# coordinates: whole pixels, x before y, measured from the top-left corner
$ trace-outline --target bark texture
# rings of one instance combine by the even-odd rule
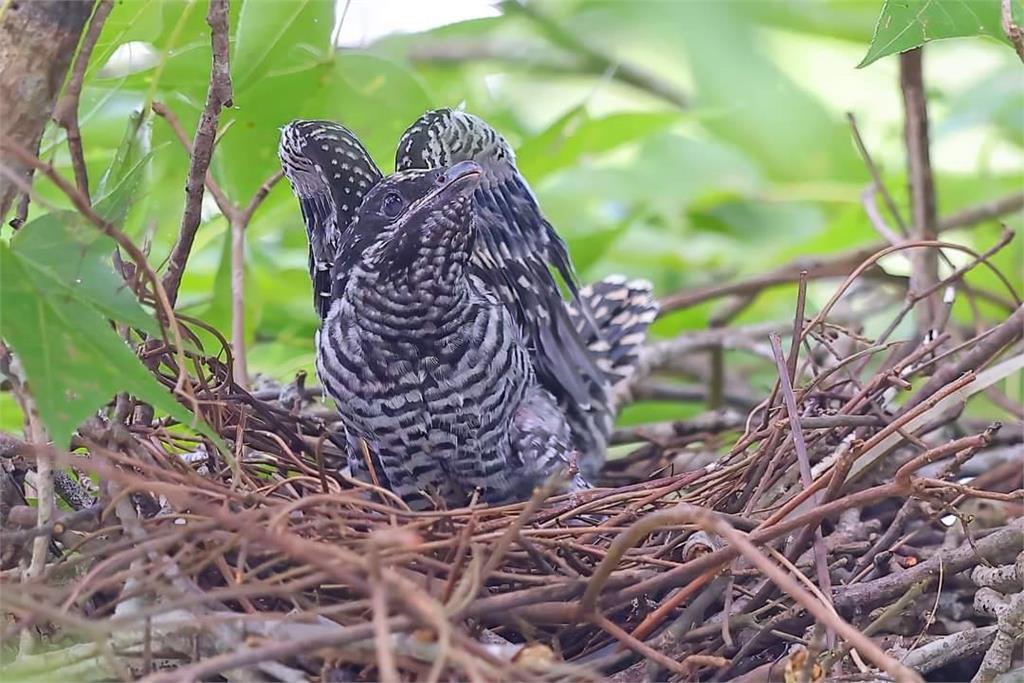
[[[14,0],[7,5],[0,21],[0,133],[30,151],[37,150],[46,122],[50,117],[85,26],[93,10],[95,0]],[[8,176],[9,171],[28,181],[31,176],[30,170],[16,159],[6,154],[2,161],[7,170],[0,174],[0,221],[6,218],[19,189],[17,183]]]

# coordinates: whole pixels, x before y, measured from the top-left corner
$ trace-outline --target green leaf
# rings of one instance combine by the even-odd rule
[[[79,214],[72,212],[55,212],[40,217],[25,225],[11,241],[11,248],[23,261],[24,265],[40,287],[52,286],[54,295],[87,302],[110,318],[157,336],[161,332],[150,314],[144,310],[132,292],[113,268],[112,256],[116,246],[114,241],[102,233]],[[108,171],[111,180],[120,176],[120,182],[95,206],[97,213],[120,228],[132,204],[138,197],[149,159],[148,154],[125,171],[129,156],[127,151],[119,162],[116,158]],[[56,285],[48,284],[49,279],[56,281]]]
[[[603,3],[602,28],[614,35],[639,32],[648,44],[645,52],[666,60],[671,58],[692,77],[693,102],[703,114],[701,124],[718,142],[730,143],[756,162],[768,179],[786,181],[819,178],[843,179],[863,176],[863,166],[849,142],[847,127],[823,105],[822,101],[792,74],[785,72],[776,61],[768,38],[759,31],[745,8],[748,3],[728,2],[697,2],[657,3],[658,12],[638,12],[632,3]],[[666,166],[657,170],[666,175]]]
[[[334,3],[329,0],[245,0],[242,4],[232,59],[234,86],[237,92],[243,91],[257,80],[270,75],[270,71],[285,72],[297,66],[326,58],[330,53],[330,38],[334,24]]]
[[[185,424],[192,424],[196,420],[152,376],[99,312],[80,297],[68,294],[61,282],[46,271],[36,268],[5,244],[0,243],[0,308],[3,314],[3,335],[19,357],[41,417],[58,448],[66,447],[76,427],[120,391],[127,391]]]
[[[129,116],[129,123],[109,165],[101,177],[95,193],[97,197],[105,197],[135,171],[139,171],[138,178],[135,182],[135,189],[138,188],[142,173],[141,161],[151,147],[152,127],[152,117],[146,116],[140,111],[134,111]],[[119,225],[123,218],[119,221],[108,216],[107,219]],[[125,203],[130,203],[130,197]]]
[[[673,112],[643,112],[614,114],[591,120],[582,106],[572,109],[543,132],[528,140],[516,151],[517,163],[523,176],[534,182],[553,172],[577,163],[585,156],[600,154],[664,129],[680,120],[680,114]]]
[[[936,137],[975,127],[993,125],[1014,144],[1024,147],[1024,116],[1020,116],[1024,108],[1024,79],[1020,79],[1020,63],[1010,63],[995,70],[971,84],[968,88],[952,97],[948,103],[948,111],[935,127]]]
[[[115,243],[76,213],[60,212],[45,215],[24,226],[11,241],[10,247],[19,258],[20,263],[37,287],[50,289],[50,295],[68,302],[86,302],[109,318],[155,335],[159,335],[159,329],[151,315],[144,310],[131,291],[113,270],[112,259]]]
[[[934,40],[958,37],[984,35],[1008,43],[1002,29],[1000,0],[885,0],[867,53],[857,68],[862,68],[883,57],[913,49]],[[1013,7],[1015,17],[1020,12],[1020,6],[1018,1]]]

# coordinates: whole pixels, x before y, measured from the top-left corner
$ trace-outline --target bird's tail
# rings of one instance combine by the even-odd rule
[[[570,315],[577,330],[601,369],[614,393],[614,387],[629,380],[636,369],[640,350],[646,339],[648,328],[657,315],[658,305],[653,296],[651,283],[641,280],[626,281],[625,277],[614,275],[580,288],[579,296],[581,303],[588,308],[597,330],[588,321],[576,307],[570,305]]]
[[[607,445],[622,398],[629,395],[629,385],[639,365],[641,348],[645,341],[648,328],[657,315],[658,309],[650,283],[638,280],[628,281],[620,276],[610,276],[579,289],[579,304],[589,308],[589,315],[584,315],[575,302],[566,304],[570,318],[605,381],[594,389],[590,406],[585,408],[571,402],[563,406],[580,453],[579,464],[584,476],[593,481],[606,457]]]

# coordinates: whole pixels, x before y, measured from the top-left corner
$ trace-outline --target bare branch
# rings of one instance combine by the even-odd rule
[[[937,235],[936,201],[930,157],[927,107],[922,68],[922,47],[900,54],[900,82],[905,112],[905,136],[913,220],[912,238],[918,240],[934,240]],[[938,252],[932,248],[912,251],[911,260],[910,292],[920,292],[926,290],[938,281]],[[916,310],[919,331],[924,333],[932,329],[938,311],[936,298],[930,297],[921,301]]]
[[[1024,62],[1024,33],[1014,19],[1012,9],[1012,0],[1001,0],[1001,22],[1004,33],[1013,46],[1022,62]]]
[[[905,222],[883,180],[880,172],[865,144],[860,132],[855,116],[852,112],[848,112],[847,116],[855,144],[872,178],[873,184],[872,190],[881,192],[887,208],[896,222],[901,234],[905,237],[909,235],[909,231]],[[900,241],[891,239],[891,231],[887,229],[879,231],[891,244],[896,244]],[[879,215],[878,222],[884,226],[884,222]],[[873,226],[876,220],[872,220]]]
[[[1024,206],[1024,193],[1015,193],[976,206],[970,207],[940,220],[938,226],[939,232],[970,226],[1021,210]]]
[[[88,176],[78,116],[79,103],[85,75],[94,48],[113,6],[113,0],[100,0],[96,8],[80,47],[73,66],[71,76],[63,93],[55,106],[53,118],[56,123],[66,130],[68,146],[77,187],[86,198],[90,197]]]
[[[207,21],[211,29],[212,59],[210,82],[205,106],[197,128],[192,149],[192,156],[185,188],[186,202],[177,242],[172,250],[163,282],[171,302],[175,303],[183,274],[201,219],[201,210],[206,174],[210,165],[221,108],[232,105],[232,91],[229,62],[229,0],[210,0]]]
[[[151,106],[154,113],[165,119],[178,139],[189,155],[193,155],[193,146],[178,118],[174,112],[162,102],[154,101]],[[232,203],[207,169],[204,182],[206,188],[210,193],[218,207],[225,216],[229,216],[233,208]]]
[[[0,14],[0,133],[27,150],[38,150],[43,131],[50,116],[83,30],[92,12],[94,3],[75,0],[37,0],[33,2],[4,2]],[[0,219],[5,218],[18,191],[17,185],[4,175],[0,180]],[[10,167],[14,174],[30,182],[32,176],[31,167],[15,161]]]

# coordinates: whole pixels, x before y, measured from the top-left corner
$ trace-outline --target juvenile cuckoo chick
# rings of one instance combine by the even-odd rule
[[[401,171],[381,181],[368,192],[342,239],[332,269],[332,297],[316,341],[318,374],[337,404],[349,441],[349,462],[354,474],[366,478],[370,464],[380,482],[417,507],[426,507],[435,495],[450,505],[462,505],[477,488],[483,501],[495,503],[527,497],[531,489],[561,467],[572,478],[574,452],[569,427],[550,392],[537,382],[528,342],[508,307],[499,298],[494,274],[471,267],[474,242],[478,237],[473,194],[481,182],[483,169],[471,160],[435,169]],[[568,482],[573,489],[587,486],[578,474]]]
[[[566,246],[542,213],[534,195],[515,165],[514,152],[503,137],[482,120],[465,112],[442,109],[425,113],[406,131],[399,142],[396,164],[399,170],[440,168],[462,161],[475,161],[481,169],[480,180],[472,194],[475,238],[466,268],[472,276],[487,284],[492,295],[503,304],[521,332],[537,382],[553,397],[560,415],[569,425],[571,444],[579,454],[583,475],[593,477],[603,462],[617,407],[614,400],[616,384],[628,381],[636,366],[638,351],[657,310],[648,283],[613,276],[577,289]],[[336,288],[349,276],[343,251],[360,251],[373,236],[371,230],[349,228],[358,206],[383,176],[356,137],[341,125],[332,122],[298,120],[283,128],[279,150],[282,166],[300,203],[310,242],[310,272],[320,317],[326,317]],[[551,269],[558,271],[572,298],[566,302]],[[332,267],[340,257],[341,267]]]
[[[594,476],[603,463],[617,407],[614,403],[614,385],[628,379],[636,362],[638,350],[657,311],[649,283],[614,276],[578,290],[566,244],[543,215],[534,194],[516,166],[514,152],[504,137],[479,117],[459,110],[439,109],[426,113],[409,127],[399,142],[396,158],[396,169],[433,168],[468,160],[476,161],[485,172],[474,194],[478,223],[474,262],[480,270],[491,274],[497,296],[506,304],[526,333],[539,380],[555,397],[569,421],[575,444],[581,453],[580,467],[587,476]],[[565,302],[551,269],[558,271],[573,299]]]

